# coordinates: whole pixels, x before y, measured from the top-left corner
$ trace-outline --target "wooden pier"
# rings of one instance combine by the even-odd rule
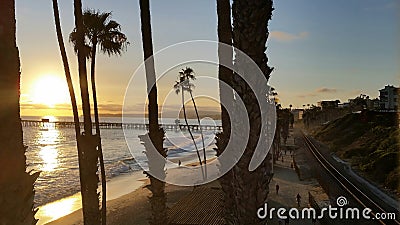
[[[30,120],[21,120],[22,126],[25,127],[53,128],[74,128],[74,122],[58,121],[54,122],[43,120],[44,121]],[[147,130],[150,124],[134,123],[120,123],[104,122],[100,122],[100,129],[128,129]],[[160,124],[166,130],[187,130],[187,126],[184,124]],[[206,125],[201,125],[203,131],[209,130],[207,131],[222,131],[222,126]],[[189,128],[193,131],[199,131],[199,125],[189,125]],[[83,122],[80,122],[80,127],[83,128]],[[95,123],[92,123],[93,128],[95,125]]]

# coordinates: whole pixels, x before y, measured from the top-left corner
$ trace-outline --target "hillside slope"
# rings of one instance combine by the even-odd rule
[[[321,141],[329,145],[331,150],[335,152],[340,157],[348,161],[356,168],[364,174],[369,179],[399,193],[400,193],[399,182],[400,173],[399,160],[399,151],[400,147],[399,140],[400,135],[398,123],[398,115],[395,113],[381,113],[365,111],[361,113],[349,114],[333,121],[314,131],[314,136]]]

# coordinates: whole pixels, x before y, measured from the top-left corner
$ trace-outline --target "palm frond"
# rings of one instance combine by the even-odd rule
[[[94,43],[97,43],[101,51],[109,56],[114,55],[120,55],[126,50],[129,43],[127,39],[126,35],[121,32],[120,24],[113,20],[110,20],[112,13],[110,12],[102,12],[91,9],[86,9],[83,14],[84,29],[85,41],[85,55],[87,58],[91,58],[91,50],[93,47]],[[75,52],[77,52],[76,41],[76,31],[74,30],[70,35],[70,41],[74,46]]]
[[[105,30],[110,31],[119,31],[121,30],[120,25],[119,23],[113,20],[111,20],[106,24],[105,25]]]
[[[179,94],[181,85],[181,83],[176,81],[176,82],[173,87],[175,89],[175,93],[178,94]]]
[[[108,54],[109,56],[113,54],[121,55],[122,52],[126,50],[128,43],[127,43],[125,35],[119,32],[115,33],[116,32],[112,32],[111,34],[107,36],[103,36],[99,41],[101,51]]]
[[[174,86],[175,90],[176,88],[177,90],[178,86],[183,88],[181,89],[184,91],[192,92],[195,87],[195,85],[189,81],[191,80],[195,80],[195,74],[193,69],[189,67],[184,68],[186,69],[180,69],[182,70],[178,72],[178,80]]]
[[[78,53],[77,42],[77,34],[76,29],[74,29],[69,36],[69,40],[72,44],[74,48],[74,52],[77,54]],[[91,46],[88,45],[85,37],[84,50],[84,54],[87,59],[90,58],[91,58]]]
[[[181,74],[186,78],[184,79],[188,79],[195,80],[196,79],[195,76],[194,70],[192,68],[188,67],[184,68],[186,69],[181,69],[183,70],[179,73]]]

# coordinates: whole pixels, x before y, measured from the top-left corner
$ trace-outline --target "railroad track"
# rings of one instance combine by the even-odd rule
[[[377,200],[372,200],[378,197],[374,196],[369,196],[365,194],[366,190],[362,190],[358,187],[346,177],[328,160],[318,150],[314,143],[303,133],[302,134],[304,139],[307,146],[314,157],[333,179],[351,196],[362,206],[366,208],[370,208],[372,210],[371,214],[376,218],[376,214],[379,213],[381,216],[384,212],[386,215],[390,215],[390,213],[395,213],[395,219],[389,220],[381,220],[375,219],[382,224],[388,225],[391,224],[396,224],[400,225],[398,209],[392,207],[386,204],[384,205],[381,203],[377,203]]]

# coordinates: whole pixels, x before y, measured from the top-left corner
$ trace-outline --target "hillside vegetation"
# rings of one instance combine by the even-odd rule
[[[361,113],[349,114],[325,125],[314,132],[315,137],[321,141],[329,145],[331,149],[337,155],[343,159],[347,159],[350,163],[364,174],[368,178],[387,187],[400,193],[399,182],[400,173],[399,160],[399,148],[400,150],[399,137],[400,133],[399,130],[398,115],[395,113],[381,113],[365,111]]]

